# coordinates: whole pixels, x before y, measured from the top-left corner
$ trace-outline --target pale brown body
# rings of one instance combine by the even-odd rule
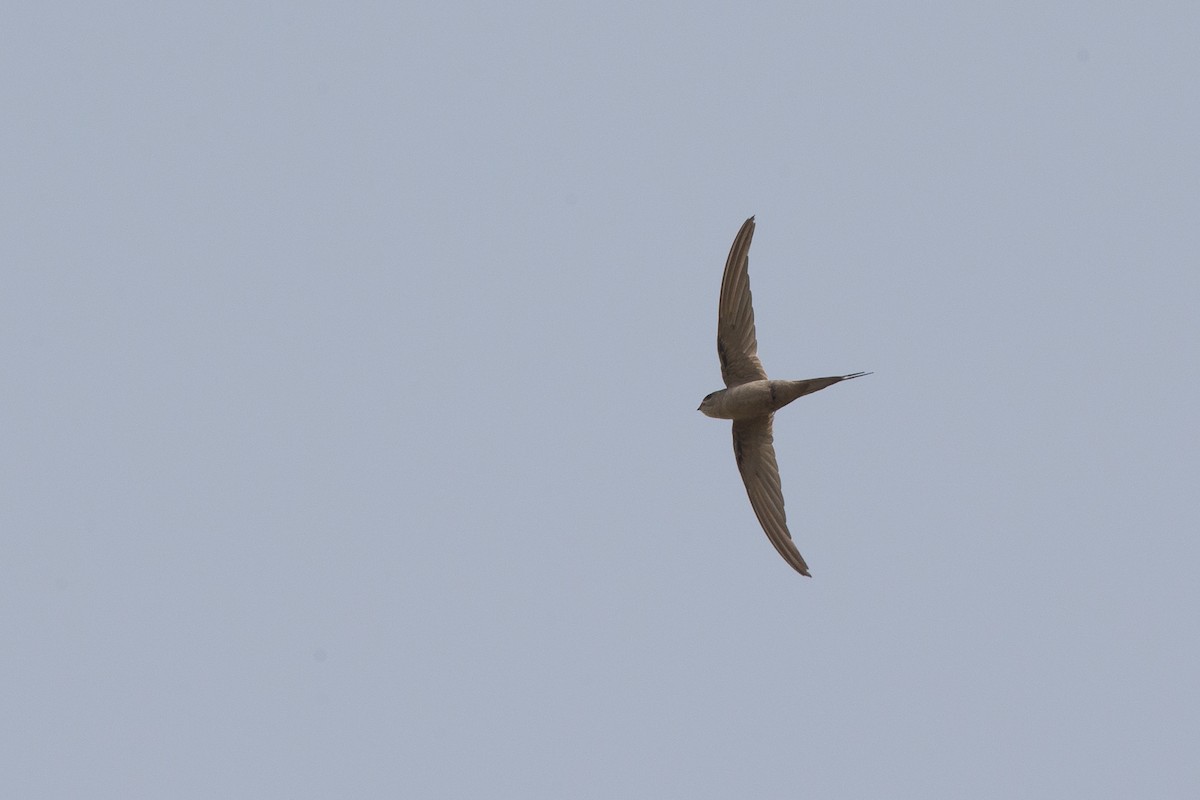
[[[772,413],[801,397],[857,375],[810,379],[798,381],[782,380],[757,380],[737,385],[712,393],[705,398],[698,410],[710,417],[734,420],[763,416]]]

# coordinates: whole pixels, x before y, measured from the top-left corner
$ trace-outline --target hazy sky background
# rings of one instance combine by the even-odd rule
[[[1184,798],[1200,787],[1200,369],[1200,6],[1194,3],[535,4],[339,3],[28,3],[8,3],[0,16],[0,204],[0,491],[0,784],[9,798],[791,798]],[[751,213],[759,220],[750,262],[762,359],[774,378],[876,372],[796,402],[777,419],[776,442],[792,530],[816,577],[804,580],[779,559],[755,520],[733,461],[729,426],[695,410],[721,384],[714,342],[719,278],[733,234]]]

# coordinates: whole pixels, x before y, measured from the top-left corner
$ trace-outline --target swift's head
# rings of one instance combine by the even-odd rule
[[[707,416],[717,418],[719,417],[719,405],[720,397],[724,392],[724,390],[711,393],[703,399],[698,409]]]

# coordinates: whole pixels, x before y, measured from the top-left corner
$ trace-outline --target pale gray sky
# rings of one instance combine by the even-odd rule
[[[1193,3],[817,4],[178,4],[10,3],[0,25],[0,264],[1,694],[4,795],[25,798],[731,798],[1192,798],[1200,785],[1200,593],[1194,573],[1200,558],[1200,324],[1200,7]],[[875,375],[801,399],[778,418],[776,441],[792,529],[815,577],[800,578],[778,557],[755,520],[732,458],[729,426],[695,410],[721,384],[714,340],[723,258],[747,215],[759,220],[750,262],[762,358],[772,376],[798,378],[874,369]]]

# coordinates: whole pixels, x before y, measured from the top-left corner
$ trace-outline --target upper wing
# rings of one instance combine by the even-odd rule
[[[773,414],[754,418],[735,420],[733,424],[733,441],[735,456],[753,508],[767,536],[783,558],[802,575],[810,576],[806,563],[796,547],[787,528],[780,480],[773,443],[772,424]]]
[[[743,224],[732,245],[724,271],[719,303],[717,344],[723,378],[727,387],[768,378],[757,355],[757,344],[751,294],[748,277],[748,253],[756,225],[752,216]]]

